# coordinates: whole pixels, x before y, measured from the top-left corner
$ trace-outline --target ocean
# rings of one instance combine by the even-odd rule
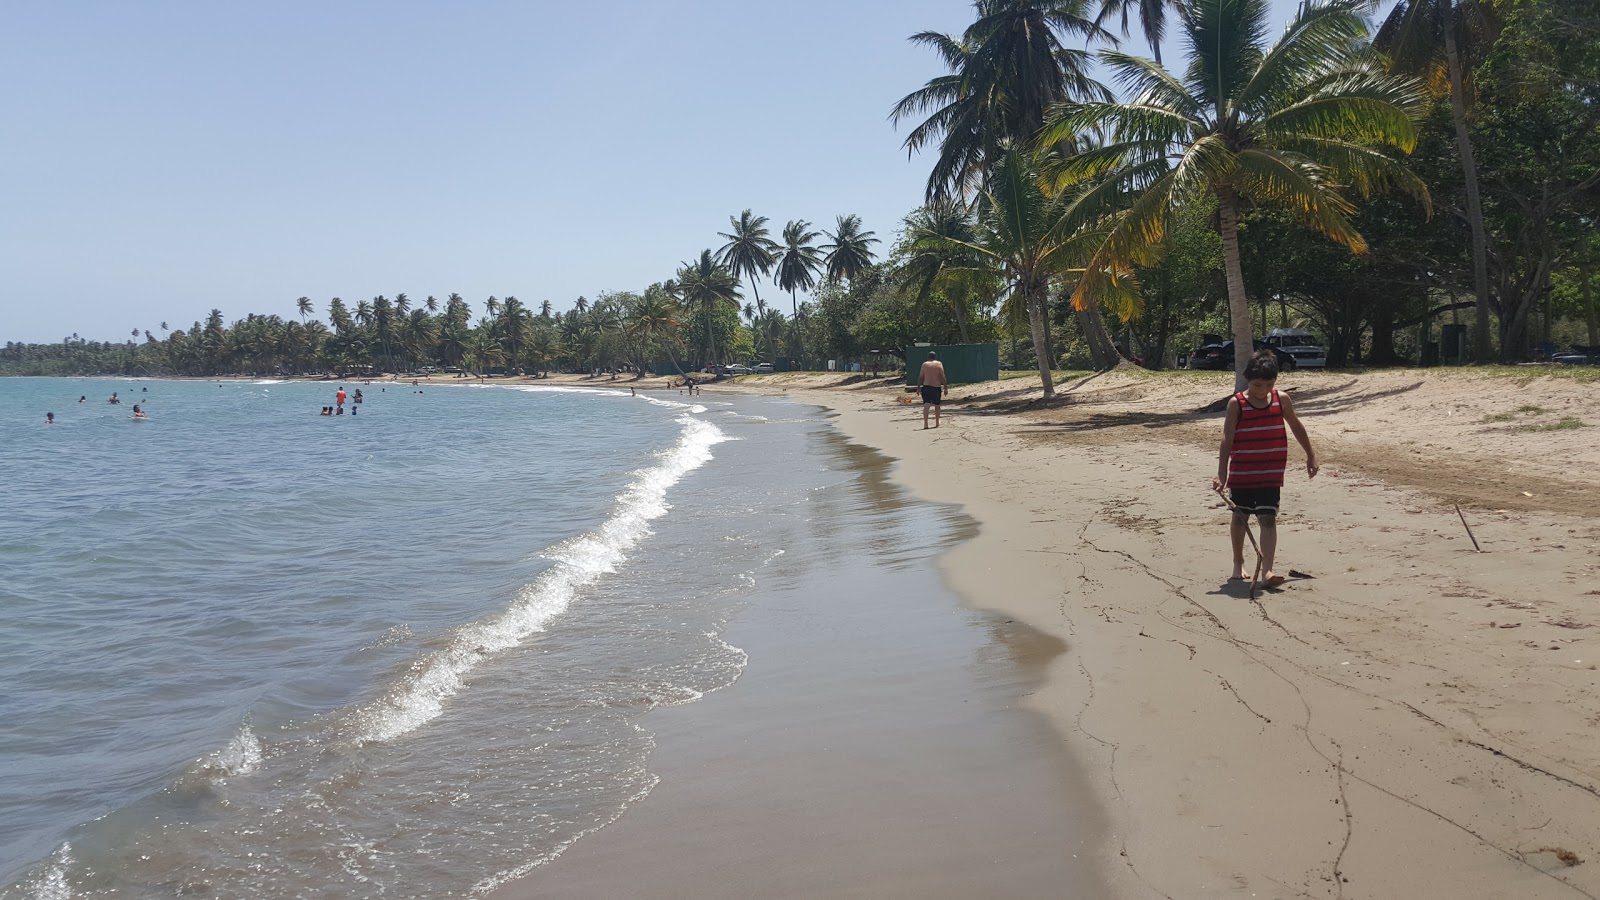
[[[695,701],[736,681],[748,660],[719,635],[784,556],[783,531],[804,527],[815,492],[854,477],[823,449],[820,411],[780,401],[516,386],[367,385],[356,416],[320,417],[337,386],[329,382],[0,379],[0,466],[9,474],[0,548],[0,878],[0,898],[134,896],[449,896],[485,890],[554,858],[579,838],[613,821],[652,790],[650,710]],[[131,403],[142,403],[149,420],[130,420]]]

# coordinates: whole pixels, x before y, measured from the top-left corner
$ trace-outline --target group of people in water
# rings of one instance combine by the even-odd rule
[[[138,420],[148,419],[147,415],[140,403],[134,403],[132,409],[132,413],[128,418]],[[122,405],[122,400],[117,392],[113,392],[107,401],[109,405]],[[56,424],[56,418],[53,411],[47,411],[46,418],[46,425]],[[81,406],[87,402],[87,395],[80,395],[78,402]],[[141,393],[148,393],[148,388],[142,388]]]
[[[320,410],[320,415],[325,416],[344,415],[347,396],[345,389],[342,385],[336,392],[336,404],[332,406],[323,406]],[[350,413],[353,417],[359,411],[355,408],[363,402],[364,398],[361,390],[357,388],[353,393]]]

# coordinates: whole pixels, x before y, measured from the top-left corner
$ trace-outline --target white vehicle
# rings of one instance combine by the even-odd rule
[[[1294,358],[1297,368],[1322,368],[1326,366],[1326,350],[1318,344],[1315,337],[1309,332],[1302,329],[1288,328],[1280,328],[1271,330],[1266,336],[1264,342],[1270,346],[1277,347]]]

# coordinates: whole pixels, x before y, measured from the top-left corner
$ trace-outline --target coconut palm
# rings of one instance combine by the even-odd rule
[[[784,242],[776,261],[775,281],[780,288],[791,293],[793,315],[798,318],[797,290],[812,290],[815,286],[817,273],[823,269],[823,261],[818,250],[813,244],[821,233],[809,230],[812,224],[804,220],[792,220],[785,226],[783,234]]]
[[[313,301],[308,297],[302,296],[296,300],[297,311],[302,318],[302,323],[304,323],[306,317],[312,313],[314,309]]]
[[[340,298],[335,297],[330,300],[329,307],[329,320],[337,333],[349,330],[353,324],[352,318],[346,307]]]
[[[471,312],[469,304],[457,293],[451,293],[446,299],[444,317],[446,321],[457,325],[464,326],[470,322]]]
[[[1365,1],[1306,2],[1274,46],[1264,46],[1268,0],[1185,0],[1178,6],[1190,62],[1181,80],[1150,60],[1116,52],[1102,52],[1103,60],[1135,98],[1129,103],[1100,102],[1071,105],[1055,114],[1041,139],[1075,135],[1091,129],[1112,135],[1107,144],[1069,158],[1055,169],[1060,183],[1094,180],[1075,200],[1083,214],[1124,204],[1092,257],[1073,297],[1080,309],[1096,293],[1132,289],[1131,265],[1148,257],[1175,209],[1210,194],[1217,200],[1239,383],[1253,348],[1250,314],[1239,256],[1239,217],[1247,202],[1283,210],[1295,220],[1360,253],[1366,244],[1349,220],[1354,208],[1343,187],[1365,194],[1395,186],[1427,202],[1426,187],[1379,146],[1408,151],[1414,146],[1421,91],[1414,79],[1388,75],[1363,50]]]
[[[1095,25],[1103,27],[1109,19],[1120,17],[1121,32],[1125,37],[1130,33],[1130,17],[1136,14],[1141,32],[1147,43],[1153,58],[1159,65],[1162,61],[1160,45],[1166,30],[1166,15],[1169,7],[1174,5],[1174,0],[1100,0],[1100,9],[1094,21]]]
[[[718,253],[719,262],[726,267],[737,277],[748,277],[757,310],[764,311],[765,306],[760,297],[756,282],[757,273],[766,278],[775,263],[779,245],[770,238],[766,217],[755,216],[747,208],[737,217],[729,217],[733,233],[718,233],[728,241]]]
[[[948,288],[953,278],[964,274],[971,269],[972,253],[962,245],[972,243],[975,236],[975,223],[964,208],[950,201],[937,201],[914,211],[905,221],[905,264],[898,273],[902,285],[917,287],[919,303],[925,302],[937,284],[943,281]],[[971,343],[966,311],[953,305],[952,312],[955,318],[962,343]],[[948,291],[952,299],[956,296],[956,291]]]
[[[440,307],[440,301],[435,297],[429,294],[424,303],[424,307],[429,314],[436,314]]]
[[[1384,20],[1373,40],[1374,46],[1390,55],[1391,70],[1422,76],[1425,84],[1449,96],[1459,160],[1463,175],[1467,218],[1472,244],[1474,290],[1476,302],[1476,354],[1479,359],[1488,359],[1490,307],[1487,240],[1475,154],[1466,118],[1473,91],[1469,83],[1473,70],[1494,41],[1492,20],[1484,0],[1401,0]]]
[[[711,252],[708,248],[695,260],[683,263],[677,273],[678,291],[683,303],[689,308],[701,312],[705,322],[705,364],[714,363],[712,319],[718,307],[726,306],[738,311],[741,298],[738,279],[725,267],[717,263]]]
[[[1054,104],[1073,99],[1112,99],[1107,89],[1088,76],[1089,53],[1065,45],[1061,38],[1104,38],[1109,37],[1087,14],[1087,0],[976,0],[977,20],[959,36],[922,31],[909,40],[936,50],[949,70],[899,101],[890,113],[891,122],[925,114],[923,121],[911,130],[903,144],[909,155],[937,142],[940,149],[925,190],[929,201],[967,197],[977,191],[990,164],[1005,143],[1018,144],[1032,139],[1044,123],[1047,110]]]
[[[825,232],[832,242],[819,248],[824,254],[825,279],[836,284],[842,280],[852,280],[872,264],[874,257],[869,245],[880,243],[874,232],[861,230],[861,218],[852,214],[838,217],[835,232]]]
[[[411,299],[404,293],[397,293],[393,303],[393,309],[396,316],[403,318],[409,316]]]
[[[507,349],[507,360],[509,365],[517,366],[519,358],[519,348],[526,344],[530,331],[531,317],[526,307],[515,296],[508,296],[501,306],[496,324]]]
[[[1046,193],[1039,172],[1040,154],[1026,152],[1016,147],[1006,147],[992,162],[979,207],[982,211],[976,226],[966,230],[946,223],[938,230],[928,228],[913,236],[922,253],[941,256],[942,269],[1000,276],[1014,303],[1019,300],[1026,306],[1045,399],[1055,397],[1046,311],[1052,280],[1079,269],[1096,244],[1097,234],[1091,227],[1099,216],[1079,204],[1073,193]]]

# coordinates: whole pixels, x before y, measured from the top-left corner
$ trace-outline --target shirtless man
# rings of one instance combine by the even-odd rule
[[[930,405],[934,414],[933,427],[939,428],[942,398],[947,389],[947,376],[942,363],[937,358],[936,352],[930,351],[926,360],[921,366],[919,376],[919,386],[923,404],[924,431],[930,427],[928,421]]]

